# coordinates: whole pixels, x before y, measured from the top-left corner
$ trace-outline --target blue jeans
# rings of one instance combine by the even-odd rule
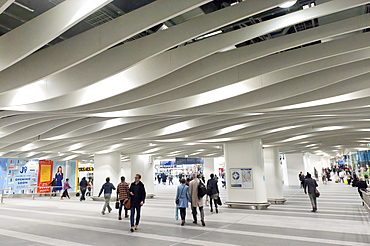
[[[141,205],[139,204],[131,204],[131,210],[130,210],[131,212],[130,217],[131,227],[134,227],[135,225],[139,225],[140,220],[141,216]],[[135,219],[135,211],[137,212],[136,217],[136,222],[134,225]]]

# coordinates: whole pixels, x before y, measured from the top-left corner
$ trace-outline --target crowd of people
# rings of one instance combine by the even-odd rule
[[[326,185],[329,181],[330,182],[334,180],[335,183],[343,183],[348,185],[352,185],[352,187],[356,187],[362,200],[363,198],[363,191],[367,190],[369,182],[369,172],[368,168],[361,168],[360,170],[356,171],[350,168],[346,164],[341,166],[334,166],[331,168],[323,168],[322,170],[321,177],[322,183]],[[298,176],[300,183],[300,187],[304,189],[305,194],[309,193],[308,194],[312,205],[312,212],[317,212],[317,202],[316,198],[320,196],[320,193],[317,188],[318,186],[317,182],[319,179],[318,175],[315,174],[315,178],[314,180],[309,172],[305,175],[301,171]],[[364,204],[363,200],[361,204]],[[315,168],[315,173],[317,172]]]
[[[196,224],[198,223],[198,209],[202,226],[205,226],[204,201],[205,196],[209,199],[211,208],[210,212],[213,212],[213,204],[214,204],[216,213],[218,213],[218,206],[217,206],[220,202],[218,183],[217,177],[213,174],[210,175],[210,180],[209,178],[206,185],[204,175],[198,175],[197,173],[193,173],[190,180],[181,177],[180,184],[177,188],[176,196],[175,201],[176,205],[180,212],[181,222],[181,226],[185,226],[186,210],[190,203],[193,219],[193,223]]]
[[[186,211],[190,204],[194,224],[198,224],[198,210],[200,219],[201,225],[205,227],[204,199],[205,195],[210,200],[211,213],[215,207],[215,212],[218,213],[218,206],[221,201],[219,195],[218,181],[215,175],[211,174],[209,179],[205,185],[205,177],[193,172],[191,179],[185,179],[183,176],[180,180],[180,184],[177,188],[175,203],[176,207],[180,212],[181,222],[181,226],[185,226]],[[125,213],[125,218],[130,218],[130,231],[133,232],[138,230],[141,217],[141,207],[144,205],[146,196],[145,186],[141,181],[141,175],[136,173],[134,182],[130,184],[125,182],[125,177],[121,176],[121,181],[117,186],[117,190],[118,220],[122,220],[122,209]],[[98,197],[104,194],[104,205],[101,212],[104,216],[107,210],[110,214],[112,210],[110,206],[111,197],[116,187],[110,182],[110,178],[108,176],[105,182],[101,188]],[[130,216],[128,213],[130,210]]]

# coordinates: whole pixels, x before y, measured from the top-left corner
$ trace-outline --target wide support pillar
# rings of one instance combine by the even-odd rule
[[[268,201],[272,203],[281,204],[287,200],[283,196],[282,172],[282,168],[280,164],[280,158],[278,148],[263,148],[264,157],[264,161],[266,177],[267,194]]]
[[[227,191],[227,202],[224,203],[230,207],[247,207],[257,209],[266,209],[270,204],[267,200],[267,198],[263,153],[261,139],[248,142],[228,143],[224,144],[226,169]]]
[[[215,173],[215,162],[214,158],[204,158],[204,173],[203,173],[205,177],[205,178],[207,181],[210,177],[210,175],[211,173],[216,174],[218,173]]]
[[[133,177],[131,173],[131,161],[122,161],[120,167],[120,177],[123,176],[126,178],[126,182],[129,183],[133,181]]]
[[[291,187],[295,187],[300,186],[300,182],[298,176],[301,171],[305,174],[305,167],[304,154],[302,153],[298,153],[294,154],[287,154],[285,155],[286,167],[286,172],[287,174],[284,180],[284,184]]]
[[[97,197],[102,186],[106,181],[106,178],[109,177],[111,181],[116,187],[119,182],[121,156],[120,152],[110,152],[112,153],[102,154],[95,154],[94,159],[94,184],[93,195]]]
[[[154,196],[154,185],[155,181],[154,180],[155,176],[154,171],[154,164],[152,156],[148,155],[132,155],[130,156],[131,164],[131,181],[129,178],[127,182],[132,182],[134,177],[136,174],[140,174],[142,177],[141,181],[144,183],[147,195],[147,198],[153,198]]]

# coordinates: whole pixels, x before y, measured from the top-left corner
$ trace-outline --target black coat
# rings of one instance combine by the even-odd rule
[[[88,185],[87,181],[85,180],[81,180],[79,185],[81,189],[82,188],[86,188]]]
[[[144,185],[141,181],[137,184],[134,183],[136,182],[132,182],[129,189],[129,190],[131,194],[131,192],[135,195],[132,195],[130,194],[131,204],[134,205],[138,205],[142,202],[144,202],[145,204],[146,193]]]
[[[357,181],[356,185],[358,188],[358,190],[362,189],[366,189],[368,186],[366,182],[367,181]]]
[[[219,188],[218,190],[217,180],[213,179],[209,179],[207,182],[207,189],[208,195],[212,195],[219,194]]]

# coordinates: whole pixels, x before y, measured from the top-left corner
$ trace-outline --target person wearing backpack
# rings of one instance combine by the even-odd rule
[[[193,217],[193,223],[197,225],[197,208],[199,208],[202,226],[205,226],[204,216],[203,201],[203,197],[206,193],[206,188],[203,182],[198,178],[196,173],[195,172],[192,176],[192,181],[190,181],[189,186],[189,191],[191,198],[191,206]],[[204,190],[202,193],[204,194],[200,194],[199,190],[203,190],[205,189],[205,193]]]

